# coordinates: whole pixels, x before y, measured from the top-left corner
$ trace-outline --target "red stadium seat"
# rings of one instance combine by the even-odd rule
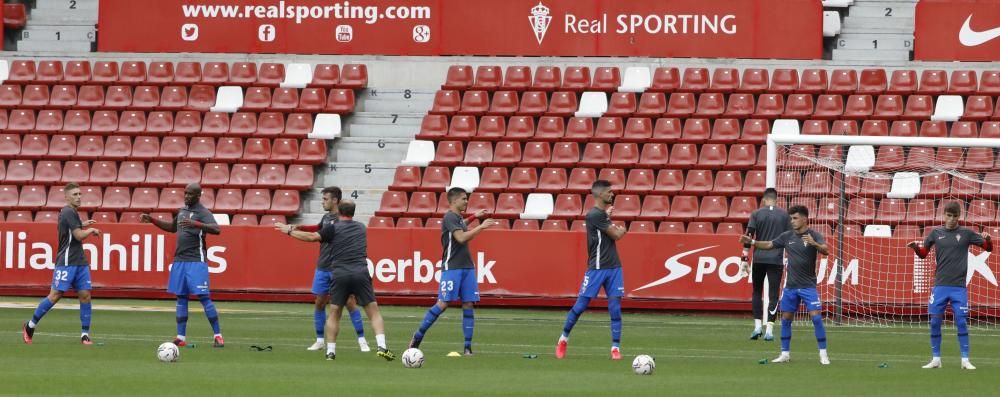
[[[887,79],[885,70],[880,68],[875,69],[865,69],[861,71],[859,79],[859,85],[857,93],[862,94],[880,95],[886,91],[887,87]]]
[[[246,139],[242,159],[241,160],[256,163],[260,163],[268,161],[271,157],[271,150],[270,141],[266,139],[256,138]]]
[[[449,130],[448,117],[444,115],[434,115],[428,114],[423,117],[420,130],[416,137],[417,139],[428,140],[439,140],[443,138],[447,135]]]
[[[604,168],[600,170],[597,179],[606,180],[610,182],[614,190],[621,190],[625,188],[626,184],[626,174],[623,169],[611,168]]]
[[[575,92],[581,92],[587,90],[591,85],[591,77],[590,68],[585,66],[583,67],[570,66],[565,68],[561,89],[563,90]]]
[[[28,85],[24,87],[21,103],[21,107],[34,108],[41,108],[49,105],[50,97],[48,86],[42,85]]]
[[[916,91],[917,94],[922,94],[937,95],[946,93],[948,86],[948,80],[946,72],[942,70],[922,70],[918,87]]]
[[[910,120],[929,120],[934,110],[934,104],[930,96],[926,95],[912,95],[907,98],[904,114],[901,119]]]
[[[389,228],[396,227],[394,223],[393,218],[389,217],[374,216],[369,219],[367,226],[369,228]]]
[[[289,112],[298,110],[300,101],[300,98],[298,89],[292,88],[275,88],[271,95],[270,110],[281,112]]]
[[[582,159],[579,163],[580,166],[589,167],[601,167],[606,166],[609,164],[611,157],[611,145],[606,143],[587,143],[584,149]]]
[[[903,115],[904,109],[904,105],[902,97],[898,95],[880,95],[877,100],[874,110],[873,117],[886,120],[894,120],[899,118]]]
[[[575,166],[580,160],[580,154],[579,145],[574,142],[559,142],[554,145],[551,158],[548,164],[549,166],[570,167]]]
[[[431,114],[435,114],[452,115],[459,111],[461,107],[461,102],[460,97],[457,91],[440,90],[436,93],[432,107],[430,111]]]
[[[521,165],[535,167],[543,167],[551,160],[551,150],[547,142],[528,142],[525,146],[521,163]]]
[[[593,141],[604,142],[616,142],[621,140],[624,133],[624,129],[622,119],[618,117],[600,117],[595,127]]]
[[[505,72],[502,89],[518,91],[524,91],[530,88],[532,84],[531,68],[526,66],[508,66]]]
[[[545,231],[567,231],[568,227],[565,220],[547,219],[541,224],[540,230]]]
[[[697,168],[703,168],[716,169],[726,165],[728,156],[726,145],[720,144],[707,144],[702,146],[696,167]]]
[[[549,91],[554,91],[561,88],[562,76],[560,67],[540,66],[535,69],[534,81],[531,88],[532,90]]]
[[[130,202],[129,208],[138,211],[152,211],[158,208],[159,193],[156,188],[141,187],[133,190]]]
[[[257,167],[252,164],[234,164],[230,173],[228,184],[229,186],[246,188],[256,186],[258,179],[258,174]]]
[[[912,70],[896,70],[892,72],[886,93],[888,94],[909,95],[916,91],[918,82],[916,72]]]
[[[229,184],[230,178],[230,170],[228,164],[218,163],[209,163],[205,165],[200,178],[202,185],[206,187],[222,187]]]
[[[666,169],[662,169],[657,172],[657,177],[653,191],[656,193],[663,193],[674,194],[682,190],[684,186],[684,172],[680,170]]]
[[[565,168],[546,168],[541,171],[536,190],[543,193],[558,193],[562,191],[567,187],[568,181],[568,177]]]
[[[272,104],[272,94],[270,88],[262,87],[248,87],[245,91],[243,103],[241,109],[249,111],[261,111],[270,108]]]
[[[717,222],[722,220],[728,215],[729,211],[727,199],[725,197],[717,196],[706,196],[702,198],[699,210],[698,219],[702,221]]]
[[[511,227],[511,230],[518,230],[539,231],[539,224],[538,220],[520,219],[514,221]]]
[[[132,87],[120,85],[113,85],[107,88],[103,108],[115,110],[123,110],[130,107],[133,102]]]
[[[816,108],[812,118],[822,120],[831,120],[840,118],[844,111],[844,106],[843,97],[840,95],[820,95],[817,100],[816,104]]]
[[[498,142],[489,162],[495,166],[513,166],[520,162],[522,158],[521,148],[520,143],[506,141],[504,142]],[[468,150],[466,154],[468,158]],[[489,143],[486,144],[488,148]]]
[[[390,190],[399,191],[412,191],[416,190],[420,187],[421,181],[420,168],[411,166],[398,166],[395,171],[393,181],[389,188]]]
[[[568,179],[566,191],[573,193],[589,193],[592,185],[595,180],[597,180],[597,176],[595,170],[591,168],[573,168]]]
[[[670,95],[667,111],[664,115],[666,117],[690,117],[696,110],[695,94],[687,93],[674,93]]]
[[[534,138],[545,140],[555,140],[563,137],[564,131],[563,119],[560,117],[544,117],[540,118],[539,125],[544,127],[539,129],[541,132],[541,136],[536,137],[535,125],[534,118],[523,116],[510,117],[506,130],[505,138],[513,140],[528,140]]]
[[[119,81],[119,68],[117,62],[97,62],[93,64],[90,82],[98,84],[106,85],[115,83]]]
[[[857,71],[850,69],[836,69],[831,73],[830,80],[830,84],[827,90],[827,94],[846,95],[850,95],[856,92],[858,87],[858,82]]]
[[[619,67],[597,67],[594,72],[593,80],[590,89],[594,91],[605,91],[605,92],[617,90],[621,83],[621,77]]]
[[[701,92],[709,88],[709,73],[707,68],[686,68],[683,74],[681,88],[682,91],[691,92]]]
[[[145,83],[157,85],[164,85],[173,83],[174,79],[174,66],[172,62],[166,62],[159,61],[150,63],[146,76]]]
[[[825,69],[804,69],[802,74],[797,92],[807,94],[817,95],[825,92],[829,86],[828,77],[827,73]]]
[[[733,68],[716,68],[713,72],[710,86],[707,92],[728,93],[735,91],[739,88],[739,73],[737,69]]]
[[[637,117],[632,117],[627,120],[620,141],[640,143],[648,141],[651,139],[653,131],[653,124],[651,120],[647,118]]]
[[[572,117],[574,118],[570,118],[566,126],[566,131],[564,137],[566,140],[583,142],[591,140],[594,135],[594,123],[592,118]]]
[[[479,116],[485,114],[490,108],[488,92],[475,90],[470,90],[463,93],[460,107],[457,114],[466,115]]]
[[[758,208],[757,200],[755,197],[741,196],[732,198],[732,204],[729,208],[729,212],[724,220],[727,222],[732,222],[747,223],[752,212]]]
[[[855,119],[857,120],[870,118],[874,110],[872,102],[872,97],[869,95],[851,95],[847,100],[844,111],[841,117],[847,119]]]
[[[283,63],[267,63],[265,62],[260,65],[257,76],[256,84],[268,86],[277,86],[283,82],[285,78],[285,68]]]
[[[344,64],[341,70],[340,81],[337,88],[358,89],[366,88],[368,85],[368,75],[367,66],[363,64]]]
[[[474,192],[469,195],[467,211],[471,213],[474,213],[480,210],[486,210],[487,213],[495,213],[496,203],[494,195],[491,193]]]
[[[470,142],[464,153],[464,160],[461,162],[466,165],[485,165],[493,161],[493,151],[492,144],[488,142]],[[450,162],[451,157],[447,157],[449,152],[446,148],[444,152],[439,151],[438,156],[435,161],[441,161]],[[447,147],[448,142],[442,142],[439,146],[440,151],[442,145],[443,146]],[[462,145],[456,142],[457,148]]]
[[[641,221],[656,221],[664,219],[669,214],[670,208],[670,196],[650,195],[645,195],[642,200],[642,206],[635,218]]]
[[[624,189],[624,192],[632,194],[637,193],[639,194],[651,191],[655,188],[655,171],[642,169],[629,170]]]
[[[666,216],[666,220],[673,221],[687,221],[698,218],[699,208],[698,197],[694,196],[674,196],[670,206],[670,213]]]
[[[21,189],[16,209],[27,210],[36,210],[45,206],[46,202],[46,191],[44,186],[36,185],[29,185],[27,186],[21,186]]]
[[[778,94],[763,94],[758,97],[756,112],[752,115],[756,118],[767,119],[772,119],[780,117],[784,111],[784,99],[782,95]]]
[[[979,172],[988,171],[993,169],[995,160],[992,148],[969,148],[961,168],[966,171]],[[965,178],[953,178],[953,183],[957,184],[960,181],[965,181]],[[952,191],[955,195],[955,189],[953,185]]]
[[[493,91],[499,88],[503,80],[502,69],[497,66],[479,66],[476,71],[476,77],[475,82],[472,88],[475,89],[481,89],[489,91]]]
[[[243,207],[243,192],[238,189],[224,189],[219,189],[214,198],[214,203],[213,207],[215,211],[223,213],[234,213],[241,210]]]
[[[145,62],[139,61],[130,61],[126,62],[123,62],[120,69],[118,82],[131,85],[137,85],[145,82],[147,77]]]
[[[968,121],[962,121],[958,122],[954,122],[952,125],[949,136],[955,138],[978,138],[979,134],[977,124],[976,122]]]
[[[234,62],[231,67],[228,82],[229,85],[233,85],[248,86],[254,84],[257,80],[258,75],[256,63],[250,62]]]
[[[474,81],[474,76],[472,67],[468,65],[453,65],[448,68],[445,82],[441,87],[441,89],[448,90],[464,90],[470,88]]]
[[[771,74],[771,84],[768,93],[789,94],[796,91],[799,86],[799,82],[798,71],[795,69],[774,69]]]
[[[131,193],[128,188],[120,187],[108,187],[104,192],[101,208],[105,210],[110,210],[119,211],[128,209],[131,202]]]
[[[674,67],[657,67],[652,75],[651,85],[648,90],[654,92],[662,92],[671,93],[677,91],[681,85],[681,79],[679,70]]]
[[[41,83],[52,84],[57,83],[62,81],[64,76],[63,69],[63,65],[61,61],[40,61],[37,66],[35,81]]]
[[[348,114],[353,113],[356,105],[354,91],[347,89],[332,89],[326,102],[325,109],[328,112],[339,114]],[[300,110],[308,111],[312,109],[311,105],[307,106],[306,102],[307,98],[304,97],[300,102]],[[318,101],[321,96],[317,95],[317,99]]]
[[[675,142],[682,136],[682,125],[679,119],[675,118],[658,118],[654,126],[652,133],[651,140],[655,142]]]
[[[713,118],[722,115],[725,110],[725,102],[723,94],[715,93],[704,93],[699,95],[697,107],[694,116],[699,117]]]
[[[15,160],[10,162],[7,167],[5,181],[8,182],[18,182],[23,183],[32,181],[34,177],[34,166],[32,162],[27,160]]]
[[[719,171],[716,175],[714,185],[711,191],[715,194],[718,194],[731,196],[740,193],[743,185],[743,180],[741,172],[737,171]]]
[[[698,152],[697,145],[693,144],[676,144],[671,147],[670,159],[668,164],[673,167],[678,167],[684,169],[695,166],[698,162]]]
[[[517,113],[519,115],[537,117],[543,115],[549,108],[547,96],[544,92],[529,91],[523,93]]]
[[[907,202],[906,217],[906,223],[918,225],[927,225],[935,222],[934,213],[934,201],[929,199],[912,199]]]
[[[729,99],[725,112],[723,113],[723,117],[736,118],[740,119],[750,117],[753,113],[755,109],[755,100],[753,94],[732,94]]]
[[[611,95],[608,107],[608,111],[603,114],[606,116],[629,117],[636,112],[637,104],[635,93],[631,92],[617,92],[612,94]]]
[[[309,165],[294,164],[288,166],[284,183],[282,184],[281,188],[293,190],[303,190],[307,189],[313,185],[315,179],[314,174],[313,167]]]
[[[865,120],[862,124],[859,134],[863,136],[889,136],[889,127],[887,122],[883,120]]]
[[[813,98],[812,95],[802,94],[794,94],[789,96],[784,112],[781,117],[783,118],[802,119],[806,119],[811,117],[814,110]]]
[[[800,134],[805,135],[830,135],[829,123],[825,121],[821,120],[807,120],[803,122]]]
[[[299,137],[304,137],[311,133],[313,126],[313,122],[312,115],[307,113],[294,113],[287,116],[284,135],[292,137],[298,136]]]
[[[994,107],[992,97],[988,96],[983,96],[976,95],[967,97],[965,110],[961,120],[980,121],[984,121],[990,119],[994,112]]]
[[[524,197],[521,193],[500,193],[496,201],[495,211],[493,211],[493,216],[498,218],[509,219],[514,219],[519,217],[524,211],[525,204]]]
[[[216,89],[213,87],[205,85],[194,85],[189,88],[188,97],[187,109],[191,110],[208,111],[211,107],[215,105],[216,99]]]
[[[476,188],[477,191],[488,192],[494,193],[506,190],[508,186],[510,178],[506,167],[487,167],[483,169],[479,184]],[[396,191],[400,189],[392,189]]]
[[[243,200],[242,207],[243,211],[257,214],[266,213],[272,209],[271,194],[269,190],[265,189],[247,189]],[[299,209],[296,206],[296,211]]]
[[[436,193],[430,192],[414,192],[410,198],[407,210],[405,215],[417,217],[428,217],[434,215],[438,198]]]
[[[449,167],[434,166],[425,168],[419,191],[444,191],[451,181],[451,175]]]
[[[39,161],[36,166],[34,171],[33,182],[38,183],[49,185],[57,184],[61,179],[61,166],[59,162],[46,160],[47,161]],[[4,171],[0,168],[0,179],[4,179]]]
[[[214,160],[228,162],[236,162],[243,158],[244,151],[243,144],[243,140],[238,138],[230,138],[220,138],[215,145],[214,152],[212,159]],[[192,144],[189,153],[194,150],[195,143],[203,138],[196,138],[192,140]],[[209,149],[207,146],[211,142],[204,142],[205,155],[207,155]]]
[[[137,86],[134,91],[131,109],[152,110],[159,107],[161,101],[160,90],[158,87],[150,86]]]
[[[332,88],[340,84],[340,69],[339,65],[333,64],[316,64],[313,73],[312,81],[308,85],[309,87]]]
[[[545,114],[548,116],[570,117],[578,110],[578,101],[575,93],[573,92],[560,91],[552,94],[552,98],[549,104],[548,110]]]
[[[714,176],[711,171],[703,170],[690,170],[687,174],[683,191],[680,193],[688,195],[703,195],[707,194],[711,191],[714,184]]]
[[[769,77],[767,69],[748,68],[744,70],[741,85],[738,91],[742,93],[749,93],[754,94],[763,92],[767,90],[769,86]]]
[[[549,217],[551,219],[572,219],[580,216],[583,209],[582,201],[580,196],[576,194],[559,194],[556,198],[554,203],[553,212]]]

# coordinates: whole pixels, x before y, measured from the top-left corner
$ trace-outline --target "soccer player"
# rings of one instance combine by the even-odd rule
[[[324,225],[319,233],[298,231],[287,225],[276,225],[276,229],[302,241],[311,242],[322,242],[323,249],[327,251],[323,256],[331,261],[332,284],[330,290],[330,302],[332,310],[326,321],[327,349],[326,360],[336,359],[336,340],[339,333],[339,324],[343,307],[347,304],[349,296],[353,295],[364,309],[376,334],[377,355],[388,361],[392,361],[396,356],[387,348],[383,319],[380,313],[367,264],[367,235],[365,225],[353,220],[356,206],[352,200],[341,200],[338,205],[340,217],[339,222]]]
[[[920,258],[926,258],[932,247],[936,247],[935,259],[936,265],[935,284],[929,302],[930,326],[930,336],[932,352],[932,360],[921,368],[929,369],[941,367],[941,346],[943,317],[949,302],[952,307],[961,357],[961,369],[976,370],[969,359],[968,310],[968,291],[966,285],[968,266],[968,251],[971,244],[992,252],[991,236],[987,233],[979,234],[958,224],[961,216],[961,206],[956,202],[947,202],[944,208],[945,224],[941,227],[937,227],[928,234],[922,245],[917,241],[910,242],[907,246],[915,251]]]
[[[89,267],[84,256],[82,241],[91,236],[100,236],[100,231],[95,228],[87,228],[97,222],[93,220],[82,222],[77,211],[81,203],[82,197],[80,187],[75,183],[68,183],[63,189],[67,205],[61,209],[58,219],[58,252],[56,257],[52,284],[49,295],[42,299],[30,320],[22,325],[22,335],[24,343],[31,344],[36,327],[43,317],[63,296],[65,292],[71,288],[77,292],[80,305],[79,314],[82,328],[81,343],[88,346],[93,343],[89,335],[92,311],[91,296],[91,281]]]
[[[177,234],[175,257],[171,266],[168,291],[176,295],[176,309],[177,337],[172,342],[178,346],[186,346],[186,328],[188,316],[189,295],[195,295],[202,305],[214,334],[214,347],[224,347],[224,341],[221,333],[217,309],[210,297],[208,274],[206,234],[220,235],[221,231],[212,213],[200,203],[202,190],[199,184],[191,183],[186,186],[184,193],[184,207],[180,208],[172,222],[156,219],[145,213],[140,215],[140,221],[150,223],[164,231]]]
[[[557,359],[565,358],[570,333],[578,319],[584,312],[592,299],[596,297],[602,287],[607,297],[612,340],[611,360],[621,360],[620,339],[622,326],[621,309],[621,299],[624,294],[624,288],[621,264],[617,251],[615,242],[625,236],[626,232],[625,228],[614,225],[610,220],[614,195],[609,181],[597,180],[592,185],[591,192],[595,199],[595,206],[587,213],[585,222],[587,235],[588,269],[583,280],[578,299],[568,314],[563,331],[557,343],[555,354]]]
[[[461,215],[466,211],[468,203],[468,193],[461,188],[453,187],[447,191],[447,197],[450,207],[443,218],[441,240],[443,248],[442,261],[442,269],[437,302],[427,312],[419,328],[414,334],[408,347],[418,348],[428,330],[447,308],[449,302],[460,299],[462,303],[463,315],[464,355],[472,355],[472,341],[474,329],[474,304],[480,300],[476,270],[469,251],[468,243],[483,231],[495,225],[496,221],[492,219],[485,219],[478,227],[468,230],[466,222]],[[486,216],[486,211],[478,211],[474,216],[481,217]]]
[[[324,325],[327,317],[326,308],[330,300],[331,270],[333,265],[330,259],[325,255],[331,252],[323,246],[329,243],[323,242],[320,246],[320,255],[318,259],[312,285],[312,292],[315,297],[314,326],[317,341],[306,350],[313,351],[319,351],[325,346],[324,331]],[[289,226],[294,230],[299,230],[309,232],[319,232],[324,226],[339,222],[338,204],[342,198],[342,190],[338,187],[327,187],[322,190],[322,206],[326,212],[318,225],[287,225],[280,223],[274,224],[280,231]],[[356,304],[355,299],[352,295],[348,300],[346,305],[351,321],[358,336],[359,347],[362,352],[371,352],[364,334],[364,330],[361,313]]]
[[[812,320],[819,350],[820,363],[828,366],[830,362],[827,352],[827,340],[821,312],[822,308],[817,289],[816,263],[817,253],[828,255],[828,248],[822,235],[808,227],[808,208],[796,205],[788,209],[792,230],[785,231],[772,241],[758,241],[746,236],[741,236],[741,242],[752,245],[759,250],[784,249],[788,259],[788,276],[781,300],[780,309],[782,313],[781,326],[781,354],[771,362],[782,363],[790,361],[790,345],[792,334],[792,320],[801,303],[805,303]]]
[[[781,250],[754,250],[752,271],[747,271],[750,267],[748,261],[750,244],[744,244],[740,267],[742,274],[752,273],[752,311],[754,318],[754,329],[749,339],[756,340],[763,334],[765,341],[773,341],[773,327],[777,312],[783,267],[782,262],[783,256]],[[777,191],[773,188],[766,188],[762,198],[762,206],[751,214],[747,228],[747,236],[756,239],[768,241],[776,238],[791,227],[788,212],[776,206],[777,198]],[[763,301],[762,296],[765,277],[768,283],[768,295],[769,299],[766,329],[762,333]]]

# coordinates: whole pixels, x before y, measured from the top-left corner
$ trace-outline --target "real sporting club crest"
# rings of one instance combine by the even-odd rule
[[[549,9],[540,2],[539,4],[531,9],[531,16],[528,17],[531,26],[539,45],[541,44],[552,20]]]

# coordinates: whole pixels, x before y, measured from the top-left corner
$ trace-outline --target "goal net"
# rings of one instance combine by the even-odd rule
[[[943,225],[945,203],[956,202],[962,207],[961,226],[998,236],[997,200],[1000,196],[1000,170],[994,170],[996,150],[1000,145],[1000,139],[795,135],[770,135],[768,139],[767,185],[776,188],[779,194],[779,204],[788,207],[800,204],[809,209],[811,228],[825,235],[831,253],[817,264],[818,288],[829,319],[846,324],[871,325],[923,325],[927,320],[927,306],[934,283],[936,264],[933,249],[926,259],[920,259],[905,244],[921,240],[934,228]],[[970,325],[994,328],[1000,314],[1000,293],[996,273],[1000,268],[992,255],[973,245],[968,254],[969,271],[966,279],[970,302]]]

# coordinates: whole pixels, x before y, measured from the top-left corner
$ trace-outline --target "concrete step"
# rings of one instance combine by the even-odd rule
[[[36,0],[36,4],[35,9],[50,10],[91,10],[96,11],[99,6],[99,0]]]
[[[419,126],[409,125],[364,124],[353,124],[352,122],[344,132],[344,136],[353,137],[384,138],[405,138],[412,139],[420,130]]]
[[[66,26],[62,27],[52,26],[27,26],[21,33],[21,40],[37,40],[60,41],[64,40],[77,41],[88,41],[92,42],[96,40],[96,30],[91,26]]]
[[[882,50],[886,49],[895,50],[913,50],[913,37],[900,34],[867,34],[863,35],[857,34],[843,34],[837,37],[835,48],[840,49],[867,50]]]
[[[355,112],[346,123],[351,124],[394,125],[420,126],[424,117],[427,112],[407,113],[394,113],[372,112]]]
[[[405,138],[387,138],[347,137],[336,140],[331,151],[330,160],[339,163],[390,163],[397,164],[405,157],[410,140]]]
[[[338,186],[345,190],[352,189],[384,188],[392,183],[397,163],[357,163],[339,162],[337,163],[329,163],[323,173],[317,179],[322,182],[322,186]]]
[[[865,17],[846,16],[843,21],[843,25],[844,29],[855,27],[877,27],[883,29],[909,29],[911,32],[914,28],[914,18],[905,18]]]
[[[390,113],[425,113],[431,109],[433,104],[433,100],[422,100],[388,99],[381,98],[377,99],[368,99],[357,102],[355,111]]]
[[[397,100],[432,101],[437,90],[417,89],[403,89],[391,88],[387,89],[367,88],[357,93],[357,98],[360,100],[376,99]]]
[[[910,60],[911,51],[907,50],[880,50],[834,49],[832,52],[833,60],[849,60],[872,61],[891,61]]]
[[[909,3],[887,3],[884,5],[855,5],[849,8],[850,17],[882,18],[887,19],[913,19],[915,16],[915,4]]]
[[[76,11],[70,12],[51,10],[51,12],[35,12],[30,15],[28,19],[27,26],[38,25],[62,26],[71,25],[86,25],[93,26],[97,24],[98,20],[96,12],[91,15]]]
[[[62,40],[58,41],[42,40],[27,40],[17,42],[17,51],[28,52],[62,52],[85,53],[91,52],[92,44],[90,41],[75,40]]]

